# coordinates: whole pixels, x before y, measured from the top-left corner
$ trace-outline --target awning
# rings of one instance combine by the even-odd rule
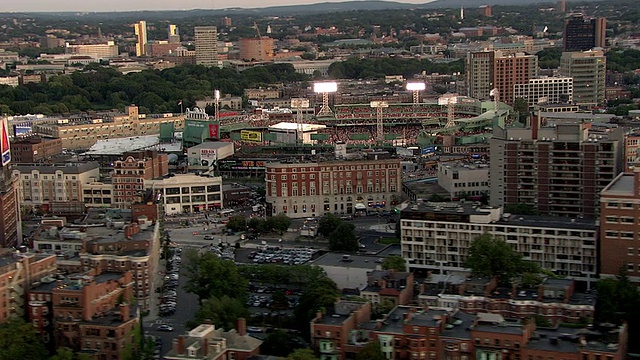
[[[366,210],[366,206],[362,203],[356,203],[355,205],[355,209],[358,210]]]

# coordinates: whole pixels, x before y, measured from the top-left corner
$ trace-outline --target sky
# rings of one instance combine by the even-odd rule
[[[22,0],[18,1],[2,0],[0,4],[0,12],[28,12],[57,11],[90,12],[152,10],[179,10],[202,9],[219,9],[233,7],[253,8],[286,5],[296,5],[326,2],[341,2],[345,0],[106,0]],[[402,0],[397,2],[421,4],[432,0]]]

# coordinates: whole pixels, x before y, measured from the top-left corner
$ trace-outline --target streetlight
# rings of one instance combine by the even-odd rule
[[[377,130],[377,136],[376,138],[378,143],[382,143],[384,139],[383,138],[383,109],[389,107],[388,103],[384,101],[371,101],[370,104],[371,108],[376,108]]]
[[[318,83],[314,83],[313,92],[322,94],[322,99],[323,101],[322,106],[316,116],[332,116],[333,113],[329,106],[329,93],[333,93],[337,92],[337,82],[320,82]]]

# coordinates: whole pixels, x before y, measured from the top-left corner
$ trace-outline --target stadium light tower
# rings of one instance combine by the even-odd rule
[[[322,94],[322,98],[323,102],[322,106],[316,116],[332,116],[333,112],[329,106],[329,94],[337,92],[337,82],[321,82],[317,83],[314,83],[313,92]]]
[[[458,94],[445,94],[438,99],[438,105],[447,105],[447,122],[444,128],[451,128],[455,126],[455,105],[458,101]]]
[[[425,90],[426,86],[424,82],[409,82],[406,84],[406,88],[408,91],[412,91],[413,95],[413,104],[415,105],[419,103],[420,97],[420,92]]]
[[[291,108],[295,109],[296,113],[296,118],[297,130],[296,139],[303,144],[304,140],[303,136],[302,117],[302,109],[305,109],[309,107],[309,100],[305,98],[291,98]]]
[[[384,139],[383,136],[383,109],[388,107],[389,106],[387,102],[383,101],[372,101],[371,100],[370,105],[372,108],[376,108],[377,130],[377,138],[378,143],[382,143]]]
[[[219,122],[219,110],[220,94],[220,90],[214,90],[214,118],[216,122]]]
[[[499,107],[499,90],[496,88],[495,88],[490,91],[490,96],[494,98],[494,111],[496,115]]]

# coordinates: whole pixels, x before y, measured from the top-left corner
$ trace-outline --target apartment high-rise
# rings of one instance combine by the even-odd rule
[[[7,119],[0,119],[0,155],[1,159],[0,164],[0,247],[11,247],[19,245],[21,240],[20,211],[19,212],[18,189],[16,179],[12,174],[10,167],[11,158],[11,154],[9,138],[9,129],[7,123]]]
[[[481,52],[468,53],[467,60],[466,75],[468,91],[468,96],[478,99],[488,99],[492,89],[497,88],[500,102],[511,103],[514,101],[514,86],[518,84],[526,84],[531,79],[538,77],[538,59],[536,55],[529,55],[522,53],[508,54],[501,51],[485,51]]]
[[[560,76],[573,77],[573,100],[576,105],[590,107],[594,107],[605,103],[606,58],[602,50],[589,50],[581,52],[563,52],[560,62]]]
[[[542,77],[544,78],[531,79],[526,83],[520,84],[516,84],[514,88],[514,98],[522,98],[526,100],[530,107],[540,103],[548,103],[552,104],[565,103],[570,103],[573,99],[573,79],[569,77]]]
[[[605,47],[606,31],[606,18],[589,18],[582,14],[573,14],[565,20],[563,35],[563,47],[564,51],[584,51],[589,50],[595,47]]]
[[[217,26],[197,26],[194,28],[195,38],[195,42],[196,64],[207,66],[218,66],[217,41]]]
[[[490,155],[492,160],[490,164],[490,202],[492,206],[504,206],[526,204],[531,206],[540,213],[557,216],[592,217],[598,212],[598,200],[600,192],[623,170],[624,132],[622,128],[599,128],[581,119],[569,120],[549,120],[541,124],[535,116],[531,126],[522,128],[495,126],[490,143]]]
[[[142,20],[135,24],[134,25],[134,30],[136,37],[136,56],[140,57],[146,55],[147,36],[147,30],[146,21]]]
[[[179,44],[181,40],[180,37],[179,31],[177,26],[171,23],[168,27],[168,40],[169,44]]]
[[[272,61],[274,58],[274,39],[265,36],[258,38],[244,38],[240,39],[240,59],[248,61]]]
[[[493,89],[494,65],[495,52],[491,51],[483,51],[481,52],[471,52],[467,54],[466,65],[467,95],[468,96],[475,99],[488,99],[491,91]]]

